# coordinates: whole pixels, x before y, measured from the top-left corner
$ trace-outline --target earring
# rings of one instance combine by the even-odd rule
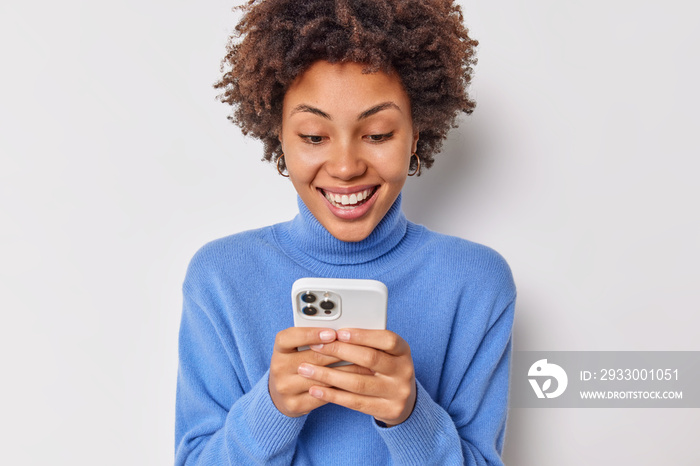
[[[284,155],[283,153],[278,157],[277,162],[277,170],[280,175],[284,177],[289,177],[289,175],[284,173],[281,163],[285,165],[285,169],[286,168],[286,164],[284,164],[283,157],[284,159]]]
[[[408,176],[412,176],[416,175],[420,176],[421,170],[421,163],[420,158],[415,152],[410,156],[416,158],[417,165],[416,163],[416,168],[412,171],[409,170]]]

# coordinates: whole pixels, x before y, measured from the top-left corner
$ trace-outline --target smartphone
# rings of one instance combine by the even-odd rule
[[[309,278],[296,280],[292,287],[292,298],[295,327],[322,327],[336,330],[344,328],[386,329],[388,292],[387,287],[381,281],[361,279]],[[309,347],[299,347],[300,351]]]

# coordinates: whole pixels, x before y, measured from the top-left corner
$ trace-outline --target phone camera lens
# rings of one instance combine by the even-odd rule
[[[316,301],[316,295],[315,295],[312,293],[303,293],[301,297],[302,301],[306,303],[312,303]]]
[[[335,306],[334,302],[329,300],[325,300],[320,303],[320,307],[325,310],[328,311],[332,310]]]
[[[317,313],[317,309],[315,307],[311,306],[305,306],[302,310],[303,313],[308,316],[312,316],[316,314]]]

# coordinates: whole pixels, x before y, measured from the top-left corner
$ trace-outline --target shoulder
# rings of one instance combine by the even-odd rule
[[[272,226],[241,232],[211,241],[202,246],[194,255],[189,266],[215,266],[222,262],[228,263],[232,261],[236,262],[242,259],[241,255],[254,251],[258,251],[261,246],[269,245],[271,242],[271,232]]]
[[[499,288],[507,293],[516,293],[511,270],[503,256],[493,249],[487,246],[461,238],[435,232],[425,228],[419,245],[420,255],[426,263],[437,268],[454,279],[465,279],[472,283],[476,282],[483,286]]]
[[[241,232],[208,242],[195,253],[189,264],[184,284],[185,288],[195,286],[204,282],[210,283],[239,270],[250,270],[250,266],[259,262],[276,251],[276,247],[272,235],[272,225],[263,228]]]

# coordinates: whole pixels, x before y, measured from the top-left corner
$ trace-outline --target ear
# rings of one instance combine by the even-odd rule
[[[284,153],[284,144],[281,131],[279,131],[277,135],[277,138],[279,142],[282,153]]]
[[[418,130],[414,130],[412,146],[411,154],[412,152],[412,154],[416,152],[417,150],[417,143],[419,139],[419,132]]]

